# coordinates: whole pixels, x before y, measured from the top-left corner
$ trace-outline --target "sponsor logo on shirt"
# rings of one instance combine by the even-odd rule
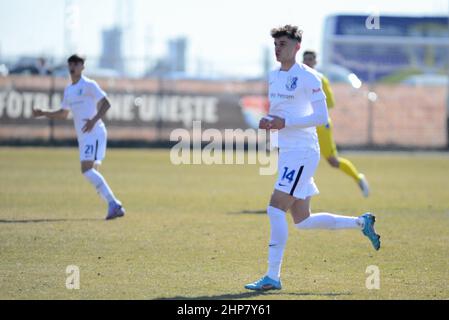
[[[297,87],[297,85],[298,77],[288,77],[286,85],[286,89],[289,91],[294,91]]]
[[[270,96],[271,99],[277,99],[275,98],[282,99],[291,100],[295,98],[295,96],[294,95],[290,95],[278,93],[271,93]]]

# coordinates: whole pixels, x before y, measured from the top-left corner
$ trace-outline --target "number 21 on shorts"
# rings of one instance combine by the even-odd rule
[[[84,152],[86,156],[88,156],[93,155],[94,151],[94,145],[85,145],[85,152]]]

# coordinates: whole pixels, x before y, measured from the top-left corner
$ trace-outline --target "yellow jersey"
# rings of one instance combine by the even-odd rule
[[[329,109],[334,107],[335,106],[335,102],[333,93],[331,89],[329,80],[322,74],[318,72],[319,75],[322,81],[322,84],[323,90],[326,96],[326,101],[328,108]]]

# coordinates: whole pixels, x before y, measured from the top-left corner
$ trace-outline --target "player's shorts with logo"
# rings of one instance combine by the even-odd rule
[[[313,177],[319,164],[320,156],[319,148],[309,148],[309,149],[285,151],[280,150],[278,162],[278,178],[275,184],[275,189],[291,195],[299,199],[305,199],[319,193]]]
[[[102,160],[105,158],[107,142],[107,132],[104,126],[95,128],[92,132],[87,134],[83,134],[79,142],[80,161],[93,161],[97,164],[101,164]]]

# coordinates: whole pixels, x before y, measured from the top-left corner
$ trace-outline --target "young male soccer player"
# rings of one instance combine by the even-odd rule
[[[91,184],[95,187],[97,191],[108,204],[107,220],[124,216],[125,211],[121,203],[114,195],[104,178],[98,170],[101,163],[105,156],[107,140],[107,131],[102,119],[110,107],[110,104],[104,91],[100,88],[96,82],[82,75],[84,67],[85,58],[75,54],[69,57],[67,61],[72,83],[65,88],[61,109],[54,111],[37,109],[33,109],[33,116],[36,117],[44,116],[51,119],[66,119],[70,111],[72,111],[78,141],[82,173]]]
[[[278,179],[267,210],[271,228],[271,235],[268,253],[268,271],[266,275],[253,283],[248,284],[244,287],[251,290],[264,290],[281,289],[280,273],[282,260],[288,236],[288,227],[286,213],[290,209],[296,226],[299,230],[313,229],[359,229],[367,236],[376,250],[380,249],[380,236],[376,234],[374,227],[375,218],[371,213],[366,213],[359,217],[341,216],[329,213],[323,213],[311,214],[310,205],[311,197],[318,193],[313,177],[320,158],[319,144],[315,127],[327,123],[328,117],[326,98],[321,86],[321,80],[314,70],[302,64],[296,64],[296,55],[300,48],[302,37],[302,31],[295,26],[286,25],[272,30],[271,34],[274,39],[276,59],[281,63],[281,68],[270,73],[269,82],[270,116],[261,120],[259,125],[261,129],[270,130],[278,130],[278,144],[279,148]]]
[[[327,123],[324,125],[316,127],[321,153],[332,167],[339,169],[346,174],[353,178],[359,186],[364,196],[368,198],[370,191],[369,186],[365,175],[359,173],[355,166],[349,160],[339,156],[337,150],[332,131],[332,122],[329,116]],[[335,100],[328,79],[321,73],[317,72],[318,76],[321,78],[323,90],[326,96],[327,106],[329,109],[335,107]],[[303,63],[313,69],[317,65],[316,54],[314,51],[308,50],[303,53]]]

